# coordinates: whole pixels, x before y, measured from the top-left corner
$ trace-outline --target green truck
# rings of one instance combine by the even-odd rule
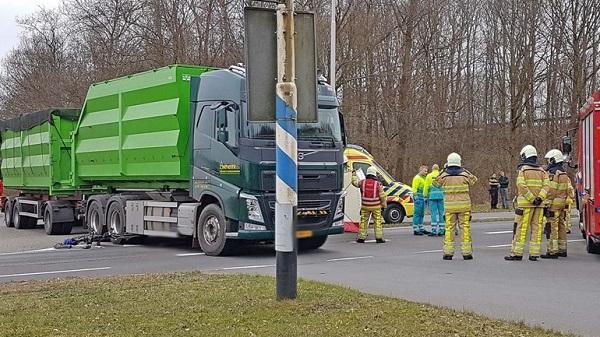
[[[50,109],[0,122],[1,168],[5,189],[13,192],[3,202],[6,226],[31,229],[42,219],[47,234],[69,234],[73,225],[82,224],[97,236],[108,232],[115,241],[130,235],[166,237],[191,237],[207,255],[219,255],[242,242],[274,240],[275,179],[275,122],[249,122],[246,98],[245,69],[233,66],[228,69],[183,65],[175,65],[94,84],[90,87],[82,110]],[[345,142],[342,117],[338,110],[338,101],[331,87],[319,80],[318,91],[318,123],[298,123],[298,182],[299,190],[297,234],[300,249],[315,249],[325,243],[328,235],[343,233],[343,150]]]

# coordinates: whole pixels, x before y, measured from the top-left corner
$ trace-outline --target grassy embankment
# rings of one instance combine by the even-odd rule
[[[556,333],[518,323],[489,319],[473,314],[395,299],[364,294],[350,289],[308,281],[299,282],[299,300],[278,302],[274,300],[274,278],[261,276],[227,275],[209,275],[197,273],[167,274],[103,278],[80,278],[52,281],[17,283],[0,285],[0,335],[5,336],[233,336],[304,336],[344,337],[355,336],[495,336],[562,336]]]

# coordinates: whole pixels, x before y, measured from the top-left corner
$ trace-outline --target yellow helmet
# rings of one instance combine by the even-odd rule
[[[454,153],[449,154],[447,158],[447,166],[450,167],[454,166],[456,167],[460,167],[462,166],[461,162],[462,162],[461,156],[459,154],[452,152]]]
[[[553,150],[548,151],[545,157],[549,162],[554,163],[559,163],[564,161],[564,157],[562,152],[560,150],[556,149],[551,149]]]
[[[523,147],[520,153],[521,157],[525,158],[536,157],[537,157],[537,151],[535,147],[531,145],[527,145]]]
[[[369,166],[367,170],[366,175],[378,176],[377,175],[377,171],[376,167],[372,166]]]

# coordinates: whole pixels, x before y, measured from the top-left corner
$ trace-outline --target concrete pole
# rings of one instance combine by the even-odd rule
[[[277,61],[278,79],[276,87],[276,190],[275,223],[276,275],[277,300],[295,299],[297,295],[297,243],[295,230],[297,201],[297,129],[296,123],[297,113],[297,91],[295,83],[295,58],[294,41],[295,37],[294,22],[294,0],[283,0],[277,7]]]
[[[330,40],[330,71],[329,80],[330,84],[334,91],[336,90],[336,30],[336,0],[331,0],[331,5]]]

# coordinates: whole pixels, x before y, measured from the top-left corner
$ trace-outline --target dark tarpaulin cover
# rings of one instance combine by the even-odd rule
[[[42,110],[26,114],[7,120],[0,120],[0,131],[4,131],[8,130],[15,131],[22,131],[30,129],[43,123],[50,121],[52,115],[71,120],[78,120],[79,118],[80,110],[73,108],[52,108],[50,109]]]

